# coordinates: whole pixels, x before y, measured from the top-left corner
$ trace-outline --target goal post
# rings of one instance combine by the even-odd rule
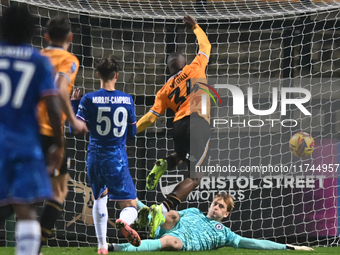
[[[179,210],[195,206],[206,213],[215,193],[226,191],[235,198],[235,209],[223,223],[233,231],[245,237],[268,239],[284,243],[316,245],[339,245],[340,223],[340,176],[340,21],[339,2],[335,0],[285,1],[234,1],[212,0],[208,1],[122,0],[97,1],[93,0],[71,1],[28,0],[16,2],[27,6],[35,18],[38,34],[31,43],[38,48],[46,47],[43,36],[47,20],[58,15],[68,17],[71,21],[74,39],[69,50],[81,61],[75,86],[86,93],[99,89],[99,82],[93,67],[95,60],[111,54],[115,56],[121,66],[121,70],[116,88],[132,95],[136,106],[137,119],[144,115],[153,104],[155,95],[167,80],[166,56],[175,51],[183,52],[190,64],[199,49],[195,36],[191,29],[184,26],[182,19],[184,15],[192,15],[207,34],[212,46],[211,57],[206,71],[208,84],[215,88],[221,99],[222,105],[211,103],[211,157],[210,166],[215,166],[215,172],[206,175],[197,189],[190,193],[187,200],[180,205]],[[61,218],[57,221],[55,238],[47,244],[54,246],[84,246],[96,244],[92,215],[93,197],[86,176],[86,149],[88,142],[88,136],[72,136],[65,126],[67,151],[70,158],[70,169],[69,192]],[[146,191],[146,177],[156,160],[173,152],[172,130],[173,112],[168,110],[153,126],[128,141],[127,150],[131,174],[136,184],[138,198],[149,206],[159,201],[173,189],[174,185],[185,178],[186,168],[184,164],[164,175],[154,191]],[[311,156],[301,159],[294,156],[289,150],[289,140],[293,134],[301,131],[309,133],[315,139],[315,149]],[[108,242],[126,242],[113,227],[114,219],[118,217],[119,210],[109,202]],[[6,243],[5,227],[0,225],[0,243]],[[2,11],[12,2],[2,0],[0,6]],[[261,174],[253,175],[248,172],[261,169]],[[283,169],[291,169],[289,173],[275,174]],[[140,234],[146,238],[147,233],[144,229]]]

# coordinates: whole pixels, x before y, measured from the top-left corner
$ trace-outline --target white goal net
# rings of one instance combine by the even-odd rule
[[[166,55],[175,51],[183,52],[189,64],[194,58],[198,50],[196,38],[192,31],[184,26],[182,20],[184,15],[192,15],[207,34],[212,46],[211,58],[207,70],[207,83],[216,89],[221,98],[222,105],[212,103],[211,130],[211,166],[219,167],[228,166],[237,171],[226,174],[222,172],[204,177],[200,185],[179,208],[197,207],[206,213],[214,195],[221,191],[229,192],[235,199],[235,211],[223,222],[233,231],[245,237],[270,239],[275,241],[314,245],[339,245],[340,223],[340,176],[340,93],[340,2],[336,0],[317,1],[313,0],[240,1],[204,0],[165,1],[89,0],[29,0],[17,1],[20,5],[25,4],[34,15],[39,32],[32,42],[38,49],[46,46],[43,35],[47,20],[56,16],[66,16],[71,20],[74,39],[69,50],[80,59],[80,67],[75,86],[81,88],[85,94],[100,88],[93,66],[95,60],[113,53],[122,68],[116,88],[134,96],[137,119],[146,113],[153,104],[155,95],[167,80]],[[93,198],[86,176],[86,149],[88,138],[83,136],[73,136],[66,132],[67,149],[71,162],[69,192],[61,218],[57,221],[55,237],[47,244],[61,246],[77,246],[94,245],[96,241],[92,217]],[[128,140],[127,149],[131,174],[136,184],[138,198],[148,205],[161,201],[184,176],[186,169],[184,165],[165,174],[154,191],[146,191],[146,177],[156,159],[163,158],[173,151],[172,130],[173,112],[168,111],[154,125],[133,139]],[[315,139],[315,149],[311,156],[300,159],[292,155],[288,146],[291,135],[301,131],[309,133]],[[113,223],[119,212],[111,201],[109,205],[108,242],[126,242],[114,228]],[[0,245],[11,245],[13,241],[13,220],[8,220],[0,230]],[[264,174],[252,176],[247,172],[240,173],[239,169],[252,169],[291,169],[289,174]],[[293,103],[294,99],[307,98],[308,91],[312,97],[301,104]],[[2,10],[15,2],[0,0]],[[282,91],[287,91],[287,108],[282,98]],[[141,235],[145,237],[147,232],[142,230]]]

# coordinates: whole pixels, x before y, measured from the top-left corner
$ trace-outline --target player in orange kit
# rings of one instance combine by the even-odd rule
[[[193,170],[197,166],[208,164],[208,153],[210,138],[210,100],[202,100],[203,95],[207,98],[206,69],[210,57],[211,45],[205,33],[191,16],[184,16],[184,23],[192,28],[197,38],[199,46],[199,51],[192,63],[187,66],[185,57],[180,53],[175,52],[168,56],[167,63],[171,76],[164,85],[157,93],[154,104],[151,108],[137,123],[137,133],[141,132],[155,122],[157,118],[163,114],[167,108],[171,108],[175,113],[175,117],[173,123],[173,137],[175,149],[175,153],[169,156],[165,159],[161,159],[156,162],[155,166],[147,178],[147,185],[148,189],[154,189],[160,177],[166,170],[174,168],[180,160],[185,161],[189,169]],[[194,174],[190,171],[191,176],[180,183],[176,186],[173,192],[169,194],[163,202],[163,213],[176,209],[177,205],[186,198],[189,193],[198,186],[202,176]],[[190,148],[190,141],[195,145]]]
[[[73,129],[74,133],[79,133],[87,131],[86,123],[76,118],[71,105],[70,98],[70,93],[72,92],[79,66],[79,61],[75,56],[67,51],[73,38],[70,22],[65,18],[58,17],[49,21],[47,25],[47,31],[44,36],[49,45],[47,48],[41,50],[41,54],[47,57],[54,68],[55,84],[59,91],[60,95],[60,100],[63,112],[60,126],[61,130],[67,117]],[[59,168],[55,170],[51,179],[54,193],[54,199],[45,202],[45,206],[40,219],[42,234],[42,242],[45,242],[47,237],[51,235],[53,228],[68,192],[67,182],[68,176],[67,160],[64,149],[63,153],[64,155]],[[46,110],[46,105],[41,101],[38,107],[40,132],[43,150],[45,155],[52,142],[53,133]]]

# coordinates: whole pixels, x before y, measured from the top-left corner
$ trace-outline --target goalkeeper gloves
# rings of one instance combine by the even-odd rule
[[[305,246],[298,246],[294,245],[286,244],[286,249],[289,250],[293,250],[308,251],[312,251],[315,249]]]

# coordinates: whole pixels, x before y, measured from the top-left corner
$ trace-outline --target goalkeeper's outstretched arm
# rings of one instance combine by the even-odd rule
[[[286,244],[282,244],[267,240],[260,240],[248,238],[241,237],[239,242],[238,247],[234,247],[237,248],[251,249],[260,250],[284,250],[288,249],[293,250],[299,250],[312,251],[313,249],[309,247],[305,246],[298,246]]]

